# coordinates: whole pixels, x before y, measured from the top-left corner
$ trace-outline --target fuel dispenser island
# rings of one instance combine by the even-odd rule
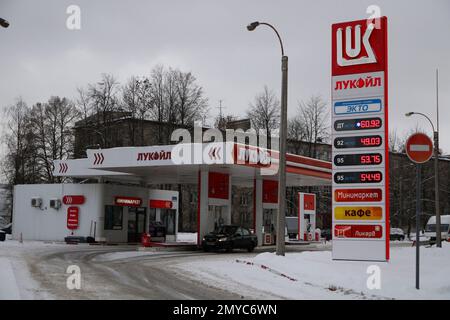
[[[276,241],[276,232],[277,222],[276,224],[277,214],[278,210],[276,209],[263,208],[263,244],[266,245],[274,245]]]
[[[151,236],[152,242],[165,242],[167,241],[172,242],[176,241],[176,235],[178,231],[178,191],[158,190],[151,190],[149,198],[149,213],[147,231]]]
[[[221,226],[231,224],[231,179],[229,174],[217,172],[208,172],[208,215],[205,222],[207,226],[207,232],[211,232]]]
[[[301,193],[301,191],[298,195],[299,200],[298,211],[298,229],[299,231],[297,236],[298,240],[309,241],[319,241],[320,237],[320,230],[316,228],[316,195],[309,193]]]
[[[263,238],[263,245],[274,245],[276,242],[277,215],[278,211],[278,182],[273,180],[264,180],[262,186],[263,191],[262,195],[263,222],[263,228],[262,232]]]

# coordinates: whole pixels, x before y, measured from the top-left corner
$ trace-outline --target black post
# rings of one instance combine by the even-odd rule
[[[421,164],[417,164],[416,188],[416,289],[420,288],[419,284],[420,282],[420,268],[419,270],[420,264],[420,238],[419,240],[420,234],[420,222],[421,200]]]

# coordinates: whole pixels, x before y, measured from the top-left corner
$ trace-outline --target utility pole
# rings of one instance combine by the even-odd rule
[[[403,210],[403,199],[402,194],[403,196],[402,187],[402,179],[400,175],[399,188],[399,206],[398,223],[399,221],[398,227],[402,228],[401,227],[402,225],[401,220],[402,222]]]
[[[281,93],[281,104],[280,127],[279,161],[278,176],[278,208],[276,238],[276,255],[285,255],[285,230],[286,186],[286,155],[287,121],[287,101],[288,93],[287,89],[288,83],[288,57],[285,55],[282,40],[278,32],[275,27],[268,23],[255,21],[247,26],[248,31],[253,31],[260,25],[265,25],[272,29],[275,33],[280,43],[281,55],[282,84]]]
[[[434,133],[434,154],[435,160],[434,158],[435,176],[435,204],[436,226],[436,247],[442,247],[441,238],[441,222],[440,213],[439,190],[439,78],[438,69],[436,69],[436,116],[437,114],[436,130]]]
[[[222,101],[224,100],[219,100],[219,107],[216,108],[219,109],[219,117],[218,126],[217,124],[218,129],[222,130],[226,130],[227,124],[225,120],[224,122],[223,112],[221,111],[227,107],[225,107],[222,106]]]
[[[278,197],[279,204],[278,205],[277,229],[276,252],[277,255],[285,256],[285,223],[286,191],[286,158],[287,122],[287,93],[288,71],[288,57],[284,55],[282,57],[282,97],[281,102],[280,135],[279,169],[278,174],[279,174]]]
[[[223,100],[219,100],[219,107],[217,107],[219,110],[219,119],[221,120],[223,119],[223,115],[222,110],[227,108],[225,107],[223,107],[222,104]]]

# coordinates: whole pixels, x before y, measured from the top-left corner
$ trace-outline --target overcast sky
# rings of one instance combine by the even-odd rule
[[[250,22],[256,20],[269,22],[276,26],[281,34],[289,60],[289,115],[295,114],[299,100],[305,100],[313,94],[321,94],[329,104],[330,98],[331,23],[367,18],[366,9],[371,4],[379,5],[382,15],[388,16],[389,30],[389,78],[390,126],[402,134],[418,125],[429,131],[429,124],[419,118],[404,118],[406,111],[423,111],[435,119],[436,96],[435,91],[435,68],[440,69],[440,111],[441,147],[450,154],[450,0],[416,1],[274,1],[261,0],[243,1],[182,0],[178,1],[162,0],[133,1],[117,0],[57,0],[0,0],[0,16],[10,21],[11,25],[8,29],[0,28],[0,106],[4,107],[13,103],[19,95],[30,105],[56,95],[75,98],[77,87],[98,81],[102,73],[112,73],[122,83],[132,75],[148,75],[153,66],[162,64],[193,72],[208,97],[212,116],[217,115],[219,100],[223,100],[226,113],[242,116],[255,95],[267,85],[278,93],[281,81],[280,66],[280,49],[274,34],[267,28],[259,28],[253,32],[248,32],[245,27]],[[66,8],[73,3],[81,8],[81,30],[72,31],[66,28]]]

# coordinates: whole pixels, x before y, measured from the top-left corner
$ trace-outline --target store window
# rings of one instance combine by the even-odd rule
[[[104,229],[107,230],[122,230],[123,226],[123,207],[119,206],[106,205],[105,208],[105,222]]]

